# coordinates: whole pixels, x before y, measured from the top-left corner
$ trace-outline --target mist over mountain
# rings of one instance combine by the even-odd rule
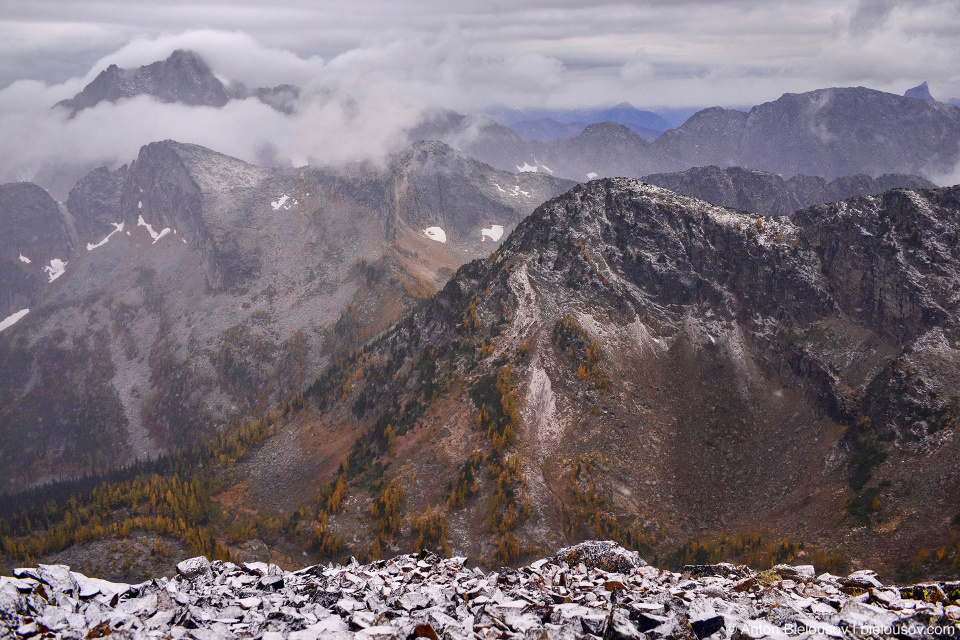
[[[299,89],[292,85],[282,85],[272,88],[259,88],[251,91],[239,82],[227,86],[215,76],[204,60],[192,51],[175,50],[167,59],[133,69],[123,69],[111,64],[73,98],[59,102],[56,106],[69,110],[72,117],[84,109],[91,108],[102,102],[116,102],[120,99],[146,95],[167,103],[178,103],[191,106],[223,107],[230,99],[241,99],[252,96],[284,113],[290,113],[299,96]]]
[[[612,107],[592,109],[509,109],[505,107],[493,107],[483,110],[485,114],[493,118],[499,123],[512,129],[525,141],[537,140],[544,142],[581,133],[586,125],[604,122],[614,122],[626,126],[645,138],[655,138],[672,126],[668,121],[656,113],[635,108],[631,104],[624,102]]]

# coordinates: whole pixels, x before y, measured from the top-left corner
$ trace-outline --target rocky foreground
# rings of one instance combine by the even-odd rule
[[[463,558],[441,559],[432,554],[407,555],[366,565],[314,566],[290,573],[264,563],[231,564],[198,557],[179,563],[174,579],[161,578],[135,585],[119,584],[83,576],[60,564],[15,570],[15,578],[0,577],[0,639],[52,637],[90,640],[110,635],[125,638],[160,638],[304,640],[319,638],[578,638],[599,637],[625,640],[647,638],[955,638],[960,636],[960,583],[934,583],[897,588],[882,585],[871,571],[858,571],[848,576],[816,575],[814,567],[781,565],[761,573],[729,564],[687,566],[682,574],[657,569],[611,542],[586,542],[520,568],[488,573],[466,567]]]

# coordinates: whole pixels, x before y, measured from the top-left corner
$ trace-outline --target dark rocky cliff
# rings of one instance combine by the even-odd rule
[[[0,184],[0,320],[22,309],[31,308],[39,299],[50,277],[44,270],[54,260],[68,260],[73,250],[73,243],[67,223],[57,204],[42,188],[30,183]]]

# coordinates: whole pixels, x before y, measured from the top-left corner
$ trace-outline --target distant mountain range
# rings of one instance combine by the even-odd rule
[[[204,60],[192,51],[176,50],[167,59],[133,69],[125,69],[111,64],[73,98],[61,101],[56,106],[69,110],[72,115],[105,101],[111,102],[143,95],[151,96],[163,102],[199,106],[222,107],[230,100],[254,97],[282,112],[291,113],[299,96],[299,88],[292,85],[281,85],[271,88],[249,89],[239,82],[227,86],[215,76]]]
[[[929,179],[952,172],[960,160],[960,110],[953,105],[910,98],[859,87],[826,89],[800,94],[786,94],[775,101],[756,106],[748,112],[715,108],[699,111],[680,126],[649,142],[626,126],[610,122],[588,125],[581,134],[546,142],[526,142],[510,129],[483,117],[434,112],[411,135],[440,139],[502,170],[539,170],[580,181],[595,176],[639,177],[653,173],[682,171],[694,166],[738,166],[790,176],[801,174],[819,176],[829,180],[848,175],[918,174]]]
[[[644,138],[650,139],[655,138],[672,126],[668,121],[656,113],[638,109],[625,102],[612,107],[591,109],[511,109],[504,107],[491,107],[483,112],[498,122],[516,132],[522,140],[547,142],[559,138],[580,134],[587,125],[602,122],[614,122],[626,126]]]
[[[888,174],[875,178],[865,175],[841,177],[829,182],[817,176],[797,175],[787,179],[773,173],[734,167],[724,169],[714,166],[691,168],[679,173],[646,175],[642,180],[680,194],[700,199],[714,204],[765,215],[785,215],[813,205],[844,200],[857,196],[880,194],[895,188],[918,189],[937,188],[935,184],[918,176],[898,174]]]

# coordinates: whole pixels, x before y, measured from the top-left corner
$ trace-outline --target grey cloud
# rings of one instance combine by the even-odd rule
[[[280,0],[267,7],[259,0],[240,0],[174,4],[142,0],[79,2],[68,0],[4,0],[0,23],[0,148],[0,179],[27,175],[56,154],[78,156],[87,161],[128,161],[142,143],[166,136],[200,143],[245,159],[279,163],[371,157],[391,147],[401,129],[429,104],[473,111],[489,105],[569,107],[630,102],[646,108],[754,104],[794,92],[839,85],[865,85],[898,93],[926,79],[937,97],[960,95],[960,76],[954,52],[960,49],[960,16],[955,2],[946,0],[810,0],[806,2],[729,0],[699,0],[595,3],[547,0],[456,3],[445,0]],[[49,105],[71,95],[107,65],[136,66],[161,59],[177,47],[197,50],[221,77],[260,87],[290,82],[305,88],[305,104],[298,117],[288,119],[252,101],[232,104],[216,118],[209,112],[138,100],[101,107],[71,123],[48,111]],[[360,110],[352,116],[335,100],[322,99],[332,90],[354,95]],[[80,129],[83,123],[108,129],[95,136]],[[41,132],[35,145],[25,139],[23,131]],[[13,82],[26,77],[41,82]]]

